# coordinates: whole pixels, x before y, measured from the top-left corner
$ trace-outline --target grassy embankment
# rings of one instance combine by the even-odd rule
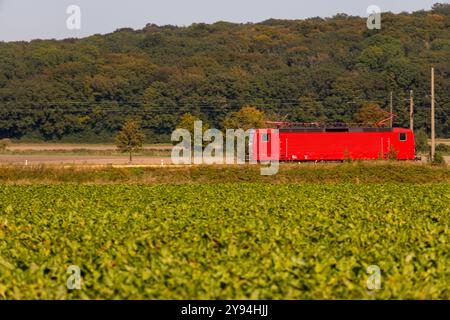
[[[111,183],[154,184],[224,183],[249,182],[274,183],[415,183],[450,182],[450,171],[447,166],[432,166],[424,164],[393,162],[376,162],[333,164],[281,164],[279,172],[272,176],[261,176],[259,166],[255,165],[231,166],[201,166],[179,167],[126,167],[120,168],[109,166],[90,167],[86,166],[0,166],[0,183],[34,184],[39,183],[60,183],[107,184]]]

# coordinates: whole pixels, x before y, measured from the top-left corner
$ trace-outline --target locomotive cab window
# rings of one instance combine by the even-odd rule
[[[262,142],[269,142],[269,137],[268,133],[265,133],[261,135],[261,138]]]
[[[401,133],[399,133],[399,140],[402,141],[406,141],[407,139],[407,134],[403,132]]]

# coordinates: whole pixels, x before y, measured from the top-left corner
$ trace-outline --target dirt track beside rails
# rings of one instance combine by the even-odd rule
[[[87,155],[89,156],[59,155],[0,155],[0,164],[29,165],[43,165],[45,164],[62,165],[129,165],[129,160],[127,156],[95,156]],[[165,164],[163,165],[171,164],[171,159],[168,157],[159,157],[137,156],[133,158],[132,165],[158,165]]]
[[[16,144],[12,144],[7,150],[14,151],[28,151],[26,150],[35,151],[69,151],[80,150],[103,151],[114,150],[116,149],[115,145],[111,144],[92,144],[70,143],[20,143]],[[171,145],[161,144],[151,144],[147,145],[144,145],[143,148],[149,150],[169,150],[173,147]]]

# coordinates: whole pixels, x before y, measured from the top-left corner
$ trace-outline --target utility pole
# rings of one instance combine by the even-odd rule
[[[391,90],[390,95],[390,115],[391,113],[390,122],[390,128],[394,127],[393,126],[393,115],[392,117],[393,111],[393,93]]]
[[[434,74],[434,67],[432,67],[431,70],[431,161],[433,161],[435,157],[435,88],[434,83],[435,79]]]
[[[414,121],[413,117],[414,111],[414,105],[413,90],[410,90],[410,130],[413,131],[414,129]]]

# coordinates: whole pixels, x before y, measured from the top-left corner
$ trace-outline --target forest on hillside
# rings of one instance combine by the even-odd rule
[[[190,113],[200,118],[211,127],[222,128],[224,117],[248,104],[262,110],[269,119],[302,122],[351,122],[356,111],[365,104],[374,102],[387,111],[392,90],[395,117],[394,125],[407,127],[409,123],[409,93],[414,89],[415,113],[415,126],[430,131],[430,67],[436,68],[436,130],[439,137],[450,137],[450,4],[435,4],[431,10],[397,14],[382,13],[382,30],[368,30],[365,18],[338,14],[330,18],[313,18],[302,20],[269,20],[259,23],[238,24],[223,22],[211,24],[194,24],[188,27],[147,25],[143,30],[121,29],[107,35],[95,35],[81,39],[49,40],[34,40],[30,42],[0,42],[0,138],[94,142],[110,141],[126,119],[132,117],[139,118],[150,143],[169,141],[171,133],[184,114]]]

